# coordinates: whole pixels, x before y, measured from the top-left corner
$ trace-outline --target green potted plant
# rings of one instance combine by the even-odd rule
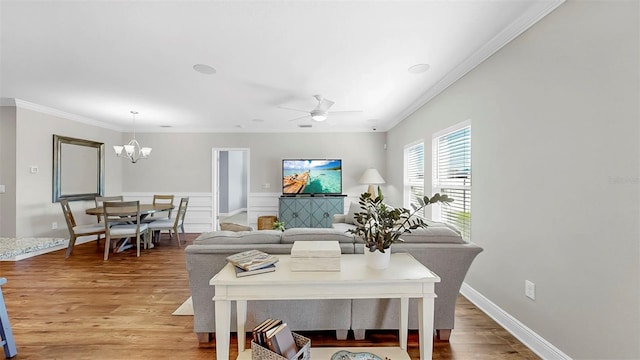
[[[369,264],[375,268],[384,268],[388,264],[390,248],[393,243],[402,242],[401,236],[415,229],[428,227],[423,218],[414,215],[426,206],[437,203],[448,204],[454,200],[445,195],[435,194],[430,198],[426,196],[418,199],[419,206],[412,204],[412,210],[404,208],[394,208],[384,203],[384,196],[378,186],[378,194],[375,198],[368,192],[360,195],[359,202],[362,211],[355,213],[356,228],[347,231],[360,237],[365,242],[365,255],[382,257],[382,259],[372,260],[380,264]]]
[[[273,229],[276,230],[284,231],[285,229],[285,223],[281,221],[275,221],[273,224]]]

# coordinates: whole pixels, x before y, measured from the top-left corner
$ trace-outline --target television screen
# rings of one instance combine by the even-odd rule
[[[342,194],[342,161],[339,159],[284,159],[282,163],[283,189],[283,194]]]

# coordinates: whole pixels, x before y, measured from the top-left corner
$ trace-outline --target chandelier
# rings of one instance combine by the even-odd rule
[[[136,163],[140,159],[144,159],[148,158],[153,148],[145,147],[141,147],[137,141],[135,137],[136,133],[135,128],[135,115],[139,113],[136,111],[130,111],[133,117],[133,139],[126,145],[117,145],[113,146],[115,152],[118,157],[128,158],[132,163]]]

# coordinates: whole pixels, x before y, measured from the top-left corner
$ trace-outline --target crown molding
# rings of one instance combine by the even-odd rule
[[[394,120],[390,122],[384,132],[390,130],[423,106],[447,88],[472,70],[514,39],[539,21],[566,1],[567,0],[549,0],[547,1],[535,2],[528,10],[506,28],[453,69],[438,82],[402,112],[396,116]]]
[[[95,120],[78,115],[65,112],[57,109],[33,103],[18,99],[12,99],[15,105],[3,105],[6,106],[14,106],[18,108],[30,110],[57,117],[81,123],[98,127],[121,132],[125,132],[123,129],[107,123]]]

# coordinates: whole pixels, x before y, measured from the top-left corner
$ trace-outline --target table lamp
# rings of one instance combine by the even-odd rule
[[[368,191],[374,198],[376,195],[375,190],[373,185],[380,184],[384,184],[385,181],[380,174],[375,168],[369,168],[363,173],[359,180],[359,183],[364,184],[369,184]]]

